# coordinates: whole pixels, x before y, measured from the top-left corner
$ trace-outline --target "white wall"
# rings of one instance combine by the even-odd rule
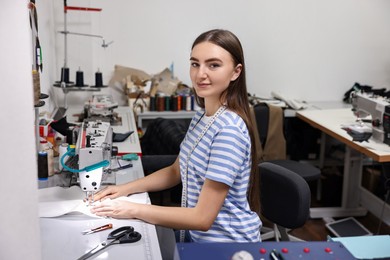
[[[103,12],[97,14],[74,12],[69,14],[69,30],[102,35],[108,41],[115,40],[114,44],[104,50],[100,47],[101,41],[96,39],[69,38],[69,66],[74,73],[80,65],[86,76],[85,81],[93,83],[94,72],[99,68],[105,75],[105,83],[109,80],[115,64],[138,68],[150,73],[158,73],[174,61],[175,75],[189,85],[188,62],[191,43],[198,34],[208,29],[217,27],[231,30],[239,36],[244,46],[247,60],[249,91],[260,96],[268,96],[271,90],[278,90],[296,97],[312,100],[338,100],[356,81],[378,87],[388,87],[390,80],[390,36],[388,28],[390,24],[390,0],[252,0],[245,1],[221,0],[199,0],[195,1],[173,0],[160,1],[96,0],[69,0],[68,5],[103,7]],[[2,62],[0,66],[1,90],[0,115],[1,129],[0,142],[2,146],[0,157],[2,179],[0,185],[3,196],[0,218],[0,259],[41,259],[38,218],[33,98],[31,71],[31,37],[28,18],[27,1],[3,0],[0,10],[0,26]],[[60,77],[60,69],[63,65],[63,37],[55,31],[63,29],[62,1],[37,0],[44,69],[41,78],[42,91],[50,94],[53,98],[51,107],[64,96],[50,85]],[[76,94],[71,94],[72,102],[85,101]],[[47,104],[42,110],[51,110]]]
[[[356,82],[377,87],[388,87],[390,83],[390,36],[388,28],[390,21],[390,0],[249,0],[245,1],[223,0],[199,0],[195,1],[169,0],[162,1],[94,0],[69,0],[67,5],[98,7],[103,9],[101,13],[71,11],[67,14],[69,31],[102,35],[107,42],[112,40],[115,42],[106,49],[101,48],[102,39],[76,36],[69,36],[68,62],[71,72],[71,79],[75,79],[75,72],[80,66],[84,73],[86,82],[93,85],[95,72],[99,69],[103,71],[105,84],[109,81],[115,64],[137,68],[152,74],[158,73],[174,62],[175,68],[175,75],[185,83],[190,84],[188,73],[190,47],[195,37],[203,31],[213,28],[226,28],[237,34],[241,40],[245,50],[247,66],[249,92],[261,96],[269,96],[271,91],[278,91],[292,97],[313,101],[340,100],[345,92]],[[54,37],[56,61],[51,67],[52,78],[59,79],[64,57],[63,35],[56,32]],[[50,27],[50,34],[63,29],[63,1],[42,0],[53,5],[54,30]],[[73,93],[69,95],[71,102],[84,102],[86,94]],[[57,92],[59,103],[63,98],[63,93]]]
[[[28,0],[20,1],[8,0],[2,2],[0,10],[0,33],[1,37],[0,46],[2,61],[0,68],[1,89],[0,116],[1,127],[0,142],[1,146],[0,153],[1,176],[0,189],[2,196],[0,220],[0,259],[41,259],[37,195],[37,173],[35,145],[34,124],[33,93],[31,67],[32,62],[31,33],[27,6]]]

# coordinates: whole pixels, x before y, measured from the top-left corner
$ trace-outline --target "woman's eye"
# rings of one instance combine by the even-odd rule
[[[212,64],[210,64],[210,68],[216,68],[220,67],[220,64],[214,63]]]
[[[200,65],[197,63],[191,63],[191,66],[194,67],[198,67]]]

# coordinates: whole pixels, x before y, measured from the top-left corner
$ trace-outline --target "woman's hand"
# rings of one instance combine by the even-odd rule
[[[107,199],[98,204],[91,208],[91,212],[96,215],[99,216],[116,218],[118,219],[125,218],[129,219],[130,218],[135,218],[135,213],[140,204],[130,202],[122,200],[113,200]]]
[[[108,198],[112,199],[123,196],[128,196],[129,194],[124,185],[117,185],[115,186],[108,186],[94,194],[94,200],[97,201]]]

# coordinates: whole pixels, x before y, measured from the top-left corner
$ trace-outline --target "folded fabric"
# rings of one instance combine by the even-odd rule
[[[87,202],[84,202],[85,194],[78,186],[73,186],[69,188],[56,187],[52,187],[44,189],[39,189],[39,217],[43,218],[47,218],[58,217],[67,214],[83,214],[92,217],[97,218],[101,218],[90,212],[90,207]],[[120,197],[114,200],[126,200],[132,202],[145,204],[148,203],[148,198],[147,193],[141,193],[139,194],[134,194],[130,196],[126,197]]]

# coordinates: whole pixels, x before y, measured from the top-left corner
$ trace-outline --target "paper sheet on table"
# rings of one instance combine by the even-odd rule
[[[375,236],[370,236],[348,237],[342,237],[330,238],[331,241],[339,241],[350,251],[352,255],[358,259],[389,259],[390,255],[390,235],[377,235]]]
[[[52,187],[44,189],[39,189],[39,217],[44,218],[58,217],[67,214],[84,214],[91,217],[101,218],[90,212],[90,207],[87,207],[88,203],[83,201],[85,197],[85,193],[77,186],[73,186],[69,188],[56,187]],[[130,196],[126,197],[120,197],[114,200],[126,200],[131,202],[140,203],[144,204],[148,202],[146,193],[141,193],[139,194],[134,194]]]

